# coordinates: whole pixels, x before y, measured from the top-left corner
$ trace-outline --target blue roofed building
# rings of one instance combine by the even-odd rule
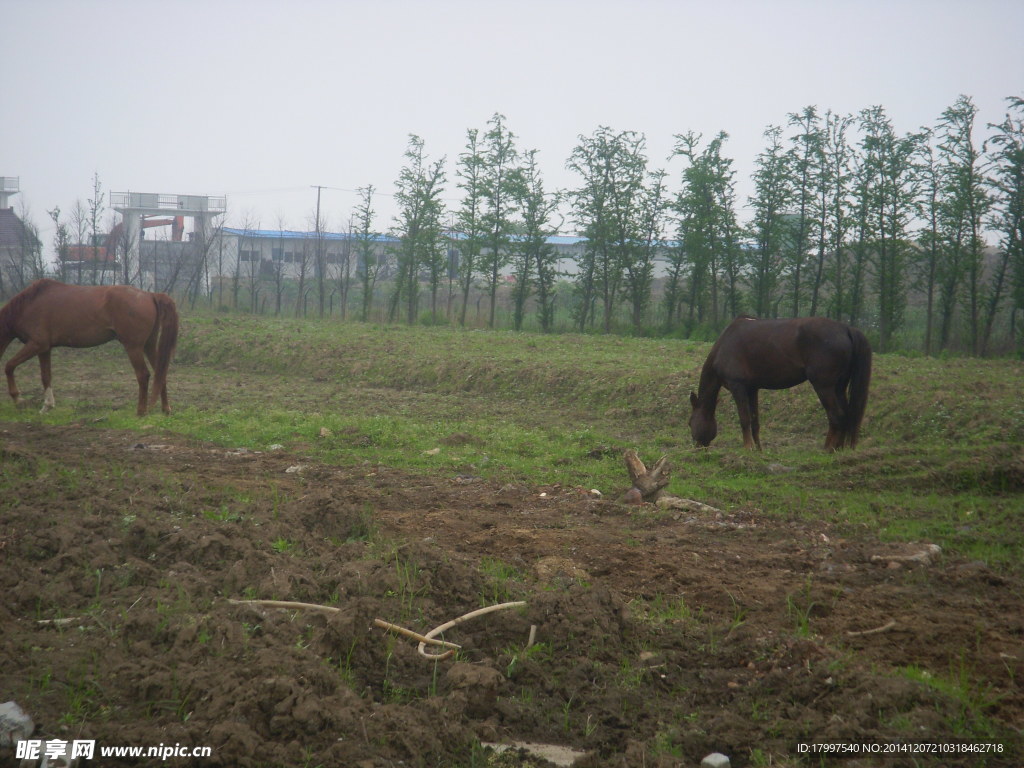
[[[222,227],[208,257],[211,277],[262,279],[281,278],[287,280],[316,277],[322,263],[326,279],[337,279],[345,275],[358,275],[363,267],[358,256],[360,236],[351,233],[260,229]],[[559,257],[557,267],[560,272],[568,276],[576,273],[588,241],[584,236],[550,235],[546,241]],[[380,278],[386,280],[395,273],[395,256],[400,240],[389,234],[370,235],[371,253],[384,266]],[[449,240],[448,257],[450,275],[456,275],[461,256],[458,245],[464,237],[459,231],[446,234]],[[675,243],[666,243],[655,260],[655,277],[663,276],[667,270],[667,252]]]
[[[356,263],[358,236],[350,233],[254,229],[225,227],[219,230],[220,236],[210,252],[211,272],[221,277],[243,276],[278,277],[297,280],[300,276],[318,276],[321,263],[327,278],[336,279],[344,273],[355,274],[360,265]],[[395,237],[377,234],[369,237],[374,257],[387,258],[390,252],[399,243]]]

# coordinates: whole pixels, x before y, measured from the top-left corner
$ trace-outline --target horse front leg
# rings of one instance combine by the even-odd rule
[[[14,372],[17,367],[27,360],[36,355],[41,353],[41,347],[30,340],[8,362],[5,367],[5,372],[7,380],[9,394],[15,405],[19,404],[20,393],[16,385]]]

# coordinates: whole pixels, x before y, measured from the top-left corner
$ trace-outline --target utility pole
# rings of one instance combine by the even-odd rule
[[[321,192],[323,187],[319,185],[313,185],[317,190],[317,195],[316,218],[315,224],[316,232],[316,259],[318,276],[319,308],[319,316],[323,319],[325,310],[325,268],[322,244],[322,236],[320,218],[320,214]]]

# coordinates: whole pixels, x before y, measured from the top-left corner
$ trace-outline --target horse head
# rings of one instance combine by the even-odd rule
[[[689,421],[690,430],[693,440],[701,447],[708,447],[717,435],[717,424],[713,410],[700,405],[697,395],[691,391],[690,398],[692,412]]]

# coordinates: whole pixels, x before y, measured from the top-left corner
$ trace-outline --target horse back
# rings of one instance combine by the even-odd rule
[[[148,335],[155,320],[155,306],[146,292],[127,286],[77,286],[46,279],[34,283],[26,289],[27,299],[21,307],[16,323],[19,337],[29,338],[47,346],[92,347],[119,338],[126,342],[138,332],[134,329],[145,326],[144,340]]]
[[[723,332],[712,351],[717,372],[725,381],[738,381],[751,386],[768,389],[782,389],[794,386],[818,375],[818,371],[840,365],[845,369],[852,352],[852,346],[846,325],[826,318],[762,319],[743,316],[734,320]]]

